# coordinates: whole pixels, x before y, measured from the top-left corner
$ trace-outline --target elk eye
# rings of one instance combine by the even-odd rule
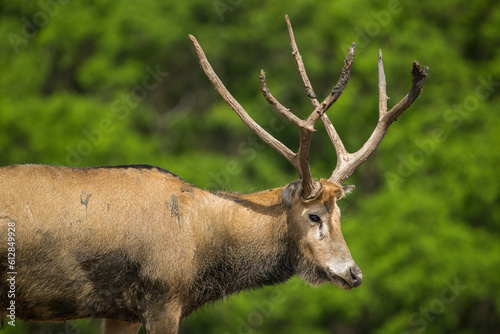
[[[318,215],[314,214],[311,214],[310,213],[309,218],[311,221],[316,223],[321,221],[321,219]]]

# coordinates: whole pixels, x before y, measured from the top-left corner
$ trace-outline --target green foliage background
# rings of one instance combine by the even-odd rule
[[[336,82],[348,47],[354,40],[358,47],[350,83],[329,113],[349,151],[355,151],[368,138],[377,120],[377,51],[383,49],[390,107],[405,95],[411,84],[410,66],[414,58],[431,69],[420,98],[392,127],[375,154],[346,182],[358,186],[354,194],[341,202],[344,235],[355,260],[364,272],[364,284],[349,293],[329,285],[313,288],[295,279],[287,284],[244,293],[204,308],[183,322],[181,333],[496,333],[500,327],[499,233],[500,229],[500,114],[500,3],[494,0],[421,2],[408,0],[266,1],[221,0],[158,1],[59,0],[21,1],[0,0],[0,165],[35,163],[86,166],[140,163],[158,165],[203,188],[248,192],[285,185],[296,178],[293,168],[273,150],[265,147],[224,103],[205,78],[187,34],[196,35],[217,73],[253,118],[294,149],[298,139],[295,128],[279,120],[259,93],[258,77],[261,67],[266,71],[269,86],[275,97],[299,115],[308,115],[312,109],[302,87],[289,47],[284,15],[290,14],[296,39],[317,95],[323,99]],[[18,322],[16,327],[6,326],[4,333],[98,333],[98,321],[85,320],[63,324],[30,324]],[[322,127],[318,124],[310,159],[314,177],[327,177],[335,165],[335,153]]]

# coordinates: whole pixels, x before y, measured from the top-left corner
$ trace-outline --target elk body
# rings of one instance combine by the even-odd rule
[[[300,75],[315,111],[305,120],[300,119],[283,107],[269,92],[263,71],[260,79],[262,91],[266,99],[279,113],[297,127],[300,133],[299,152],[294,153],[255,123],[222,84],[213,71],[196,39],[191,36],[205,73],[223,98],[252,130],[287,159],[296,169],[300,179],[283,187],[250,194],[216,193],[196,188],[166,170],[144,165],[85,168],[60,167],[41,165],[14,165],[0,168],[0,223],[2,234],[0,245],[0,318],[12,319],[11,305],[15,305],[15,318],[28,321],[62,321],[81,318],[105,318],[103,333],[136,334],[142,324],[148,334],[177,333],[179,322],[204,304],[242,290],[283,282],[297,274],[312,285],[332,282],[344,289],[358,288],[362,281],[361,271],[353,260],[340,230],[340,212],[336,203],[354,187],[341,185],[380,143],[390,124],[418,97],[428,70],[415,62],[413,66],[413,85],[408,95],[388,112],[381,53],[379,57],[379,121],[372,135],[358,152],[351,154],[347,152],[325,112],[339,97],[348,81],[354,53],[354,46],[349,50],[339,81],[325,101],[320,103],[315,97],[294,40],[291,26],[287,17],[290,40]],[[323,122],[337,153],[337,165],[330,178],[317,181],[311,177],[308,159],[311,136],[319,118]],[[16,246],[14,266],[5,261],[13,249],[9,246]],[[15,237],[15,245],[7,244],[7,235]]]

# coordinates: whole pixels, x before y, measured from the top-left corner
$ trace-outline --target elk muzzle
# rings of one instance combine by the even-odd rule
[[[349,290],[360,286],[362,282],[362,273],[360,269],[357,265],[353,260],[350,260],[345,262],[331,265],[327,267],[327,272],[330,279],[333,283],[345,290]]]

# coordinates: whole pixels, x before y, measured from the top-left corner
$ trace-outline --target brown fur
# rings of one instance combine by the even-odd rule
[[[104,333],[135,333],[141,323],[148,334],[177,333],[179,322],[204,304],[242,290],[283,282],[296,273],[314,285],[330,281],[346,289],[358,286],[361,282],[361,273],[352,259],[340,231],[340,214],[336,203],[344,194],[342,187],[329,181],[321,180],[323,189],[315,199],[305,200],[300,197],[300,182],[293,182],[287,186],[252,194],[213,193],[198,189],[165,170],[149,166],[124,166],[81,169],[40,165],[17,165],[0,168],[0,257],[7,258],[6,232],[8,222],[15,222],[16,240],[16,317],[23,320],[44,321],[62,321],[80,318],[106,318]],[[0,264],[0,309],[4,311],[9,304],[6,265],[3,260]],[[322,223],[310,222],[311,214],[321,217]]]

